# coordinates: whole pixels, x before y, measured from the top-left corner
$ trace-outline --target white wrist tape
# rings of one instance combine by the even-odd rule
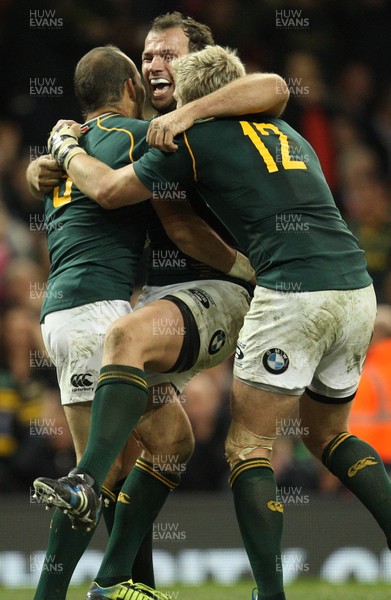
[[[244,255],[237,250],[235,261],[233,265],[227,275],[246,281],[248,281],[254,277],[255,272],[250,263],[249,259]]]

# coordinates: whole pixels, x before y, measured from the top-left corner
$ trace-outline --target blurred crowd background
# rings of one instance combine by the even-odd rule
[[[146,33],[154,16],[177,9],[211,26],[217,43],[236,48],[249,73],[258,70],[280,72],[292,92],[285,118],[313,144],[342,214],[366,251],[369,270],[375,284],[380,306],[376,329],[352,417],[352,431],[372,442],[391,466],[391,84],[391,3],[386,0],[185,0],[181,2],[165,0],[99,0],[66,0],[46,2],[0,0],[0,42],[2,58],[2,91],[0,101],[0,493],[27,492],[35,475],[62,476],[74,465],[72,443],[61,408],[54,370],[45,354],[40,334],[39,315],[49,268],[42,205],[30,196],[25,181],[25,170],[30,160],[46,153],[46,135],[59,117],[82,119],[73,96],[72,76],[75,63],[92,47],[109,43],[116,44],[140,66],[140,57]],[[182,492],[228,489],[223,444],[229,421],[231,362],[196,377],[183,393],[183,402],[193,424],[197,446],[183,479]],[[346,496],[347,492],[309,456],[297,435],[301,430],[298,415],[281,425],[273,460],[279,486],[298,486],[326,494]]]

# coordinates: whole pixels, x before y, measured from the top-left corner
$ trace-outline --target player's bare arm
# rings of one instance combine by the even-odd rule
[[[34,197],[41,200],[45,194],[50,192],[55,186],[60,184],[61,179],[64,175],[64,171],[50,155],[43,155],[31,162],[26,171],[26,178],[29,190]]]
[[[117,170],[112,169],[103,163],[94,158],[87,155],[80,154],[72,158],[67,171],[69,176],[78,188],[87,196],[96,202],[105,209],[113,209],[128,205],[135,204],[150,198],[151,192],[143,185],[134,172],[132,164]]]
[[[224,242],[220,236],[200,217],[196,214],[187,200],[173,201],[152,200],[152,204],[167,234],[179,249],[186,254],[227,274],[237,276],[247,281],[252,279],[254,272],[247,258]]]
[[[138,203],[150,198],[151,192],[143,185],[134,172],[132,164],[117,170],[114,170],[96,159],[87,155],[80,154],[72,158],[72,160],[67,171],[72,180],[75,184],[83,193],[106,209],[114,209],[123,206]]]
[[[223,87],[208,95],[188,103],[174,111],[166,114],[153,120],[150,125],[147,136],[147,142],[151,145],[165,151],[175,151],[178,147],[173,142],[173,137],[191,127],[196,119],[214,116],[218,117],[231,116],[263,112],[275,117],[280,116],[284,110],[289,98],[289,90],[285,80],[276,74],[264,73],[255,73],[235,80]]]

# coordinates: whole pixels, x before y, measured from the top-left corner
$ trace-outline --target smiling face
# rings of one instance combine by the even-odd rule
[[[189,54],[189,40],[182,28],[176,27],[168,29],[156,31],[150,31],[145,41],[145,45],[142,57],[142,73],[144,78],[147,94],[151,104],[154,109],[161,114],[163,114],[175,109],[176,102],[173,96],[174,90],[174,82],[172,70],[170,66],[173,59]]]

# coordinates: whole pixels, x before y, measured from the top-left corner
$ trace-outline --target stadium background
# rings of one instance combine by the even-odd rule
[[[41,345],[38,320],[48,268],[42,208],[27,192],[24,175],[28,161],[46,152],[46,135],[58,117],[81,119],[72,90],[73,69],[78,59],[93,46],[114,42],[140,66],[141,49],[152,18],[166,11],[178,9],[211,26],[217,43],[237,48],[248,71],[265,70],[282,73],[292,93],[286,117],[315,147],[340,209],[367,252],[368,263],[383,310],[371,352],[373,358],[351,423],[376,444],[387,464],[391,464],[391,316],[391,262],[390,184],[391,166],[391,39],[389,32],[391,5],[387,0],[199,0],[139,2],[135,0],[43,2],[4,0],[0,2],[0,43],[2,58],[2,90],[0,106],[0,514],[2,529],[0,552],[0,586],[35,585],[46,540],[49,517],[32,499],[31,483],[36,474],[63,475],[73,462],[71,442],[59,404],[55,376]],[[198,378],[184,393],[183,401],[194,427],[198,447],[183,477],[183,488],[174,495],[155,526],[158,579],[169,585],[177,580],[196,584],[208,579],[229,584],[249,573],[233,513],[222,447],[229,418],[230,364]],[[283,565],[290,579],[309,576],[342,581],[352,576],[362,581],[391,580],[391,571],[382,534],[360,505],[323,469],[310,458],[299,441],[300,421],[295,417],[282,424],[274,458],[280,494],[286,505]],[[78,579],[93,577],[105,537],[101,530],[84,560]]]

